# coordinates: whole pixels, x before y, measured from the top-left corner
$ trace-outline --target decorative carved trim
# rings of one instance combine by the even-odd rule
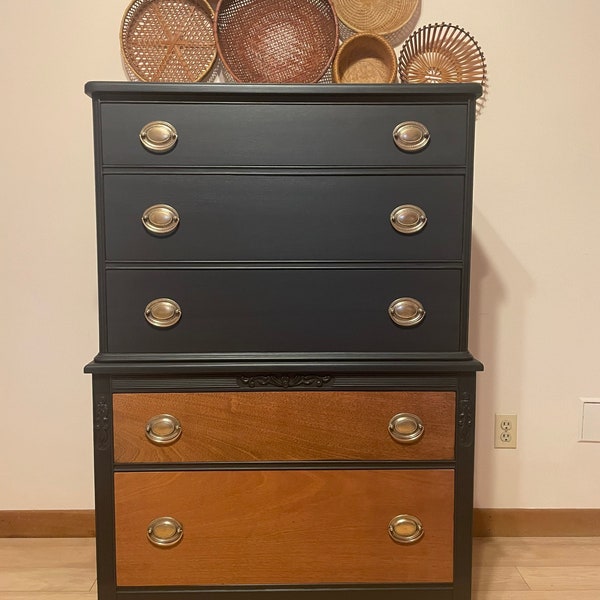
[[[284,388],[299,387],[321,387],[333,381],[333,377],[329,376],[307,375],[281,375],[276,375],[244,376],[238,378],[238,383],[240,386],[244,385],[252,388],[262,386],[272,386]]]
[[[102,451],[108,450],[109,445],[109,430],[110,426],[109,409],[107,395],[103,394],[98,394],[95,399],[94,418],[95,440],[96,449]]]
[[[462,447],[472,447],[474,440],[474,408],[472,396],[468,392],[464,392],[459,401],[457,427],[458,425],[458,436],[459,442]]]

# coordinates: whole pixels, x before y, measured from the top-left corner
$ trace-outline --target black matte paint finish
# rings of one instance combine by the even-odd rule
[[[100,355],[85,368],[94,381],[94,431],[98,590],[99,600],[353,600],[471,600],[471,530],[474,452],[475,372],[483,368],[468,352],[468,312],[475,101],[482,89],[476,85],[291,85],[155,84],[92,82],[85,85],[94,107],[99,284]],[[113,475],[117,471],[188,469],[247,469],[247,463],[114,465],[112,443],[112,394],[119,392],[178,392],[258,391],[267,390],[293,392],[311,389],[327,391],[368,390],[448,390],[456,393],[456,458],[442,465],[455,471],[454,581],[447,585],[346,585],[138,588],[117,588],[114,537]],[[170,120],[180,137],[173,151],[154,155],[143,148],[137,134],[151,120]],[[403,120],[420,120],[431,130],[431,144],[422,152],[407,155],[393,144],[392,129]],[[182,218],[176,233],[163,237],[147,233],[140,219],[147,206],[165,203],[175,207]],[[159,330],[146,323],[143,310],[151,299],[167,296],[179,301],[184,316],[173,329]],[[404,295],[420,299],[428,312],[422,324],[406,329],[393,324],[386,311],[391,301]],[[403,203],[420,205],[428,215],[427,227],[412,237],[395,232],[389,221],[390,211]],[[440,462],[392,463],[334,461],[330,463],[261,463],[259,468],[440,468]]]
[[[464,175],[364,174],[353,170],[345,174],[295,174],[199,173],[108,174],[104,176],[106,260],[110,262],[142,261],[147,262],[191,261],[204,263],[219,262],[271,262],[276,261],[353,262],[461,261],[464,206]],[[141,216],[147,208],[157,204],[166,204],[178,211],[180,222],[175,232],[167,235],[152,234],[143,227]],[[395,208],[406,204],[419,205],[427,215],[427,225],[417,234],[400,234],[390,224],[390,215]]]

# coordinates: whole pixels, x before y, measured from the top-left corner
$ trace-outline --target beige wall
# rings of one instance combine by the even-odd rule
[[[598,52],[600,4],[594,0],[579,0],[569,3],[552,0],[424,0],[419,25],[442,20],[458,24],[473,32],[487,55],[490,81],[489,100],[477,125],[471,349],[487,366],[479,381],[476,502],[477,507],[596,507],[600,504],[599,445],[577,443],[581,396],[599,397],[600,276],[598,272],[600,207],[597,171],[600,157]],[[91,425],[91,378],[82,374],[82,367],[97,351],[97,338],[91,106],[82,89],[86,80],[123,80],[117,35],[126,0],[37,0],[33,3],[3,2],[0,26],[2,142],[0,152],[3,227],[0,235],[3,303],[0,391],[3,427],[0,454],[0,509],[90,508],[93,504]],[[515,411],[519,414],[519,450],[493,450],[493,413]]]

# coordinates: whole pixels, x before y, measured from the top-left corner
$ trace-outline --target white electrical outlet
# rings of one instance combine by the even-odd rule
[[[495,414],[494,445],[495,448],[511,448],[513,449],[517,447],[517,414]]]

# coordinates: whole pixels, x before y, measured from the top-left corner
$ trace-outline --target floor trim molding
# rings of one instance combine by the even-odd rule
[[[476,537],[574,537],[600,536],[600,509],[474,509],[473,534]]]
[[[472,533],[476,537],[573,537],[600,536],[600,509],[485,509],[475,508]],[[7,510],[0,512],[0,538],[69,537],[94,537],[95,533],[94,510]]]
[[[0,538],[27,538],[42,537],[46,538],[53,537],[59,538],[80,537],[95,537],[95,531],[94,510],[6,510],[0,512]]]

